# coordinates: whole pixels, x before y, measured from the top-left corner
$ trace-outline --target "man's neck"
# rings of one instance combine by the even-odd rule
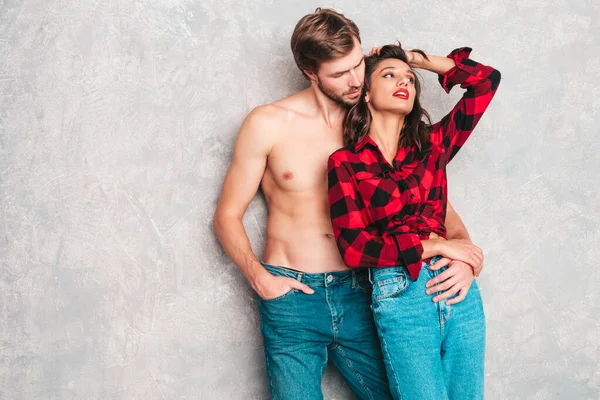
[[[315,83],[313,83],[310,89],[315,107],[315,112],[319,114],[325,124],[330,128],[341,125],[347,111],[347,108],[341,104],[332,100],[324,94],[321,91]]]

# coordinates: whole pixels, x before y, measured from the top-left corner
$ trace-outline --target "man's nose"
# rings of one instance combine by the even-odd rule
[[[354,71],[350,71],[350,83],[349,81],[350,86],[352,86],[356,87],[360,86],[360,81]]]

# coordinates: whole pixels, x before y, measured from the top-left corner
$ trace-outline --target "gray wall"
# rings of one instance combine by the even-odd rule
[[[0,0],[0,399],[265,399],[268,395],[255,297],[239,272],[224,255],[211,230],[211,218],[241,120],[254,106],[273,101],[306,86],[287,48],[295,21],[321,4],[309,1],[78,0]],[[444,55],[455,46],[472,45],[473,58],[498,67],[504,80],[492,105],[474,135],[450,167],[450,196],[477,243],[486,250],[486,267],[480,279],[487,314],[488,330],[486,393],[489,399],[598,399],[600,390],[600,297],[599,293],[600,193],[597,180],[600,166],[597,111],[600,107],[600,7],[595,0],[494,1],[482,6],[479,1],[353,1],[328,3],[355,20],[362,29],[364,49],[401,39],[405,45]],[[444,95],[431,74],[426,73],[425,105],[437,119],[450,109],[461,92]],[[266,213],[263,199],[257,195],[244,219],[256,253],[261,254]],[[323,382],[327,400],[351,398],[337,371],[329,367]]]

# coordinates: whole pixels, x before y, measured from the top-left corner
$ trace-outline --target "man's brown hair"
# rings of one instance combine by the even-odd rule
[[[332,9],[317,8],[314,13],[305,15],[297,24],[291,37],[291,48],[296,63],[307,79],[309,78],[303,71],[317,73],[320,63],[348,54],[354,47],[354,37],[360,42],[359,30],[354,22]]]

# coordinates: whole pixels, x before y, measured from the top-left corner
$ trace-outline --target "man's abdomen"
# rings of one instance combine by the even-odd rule
[[[276,212],[270,214],[267,226],[267,235],[263,261],[269,264],[278,265],[301,271],[316,273],[346,270],[347,269],[338,251],[333,234],[329,217],[321,218],[310,214],[303,218],[294,218]]]

